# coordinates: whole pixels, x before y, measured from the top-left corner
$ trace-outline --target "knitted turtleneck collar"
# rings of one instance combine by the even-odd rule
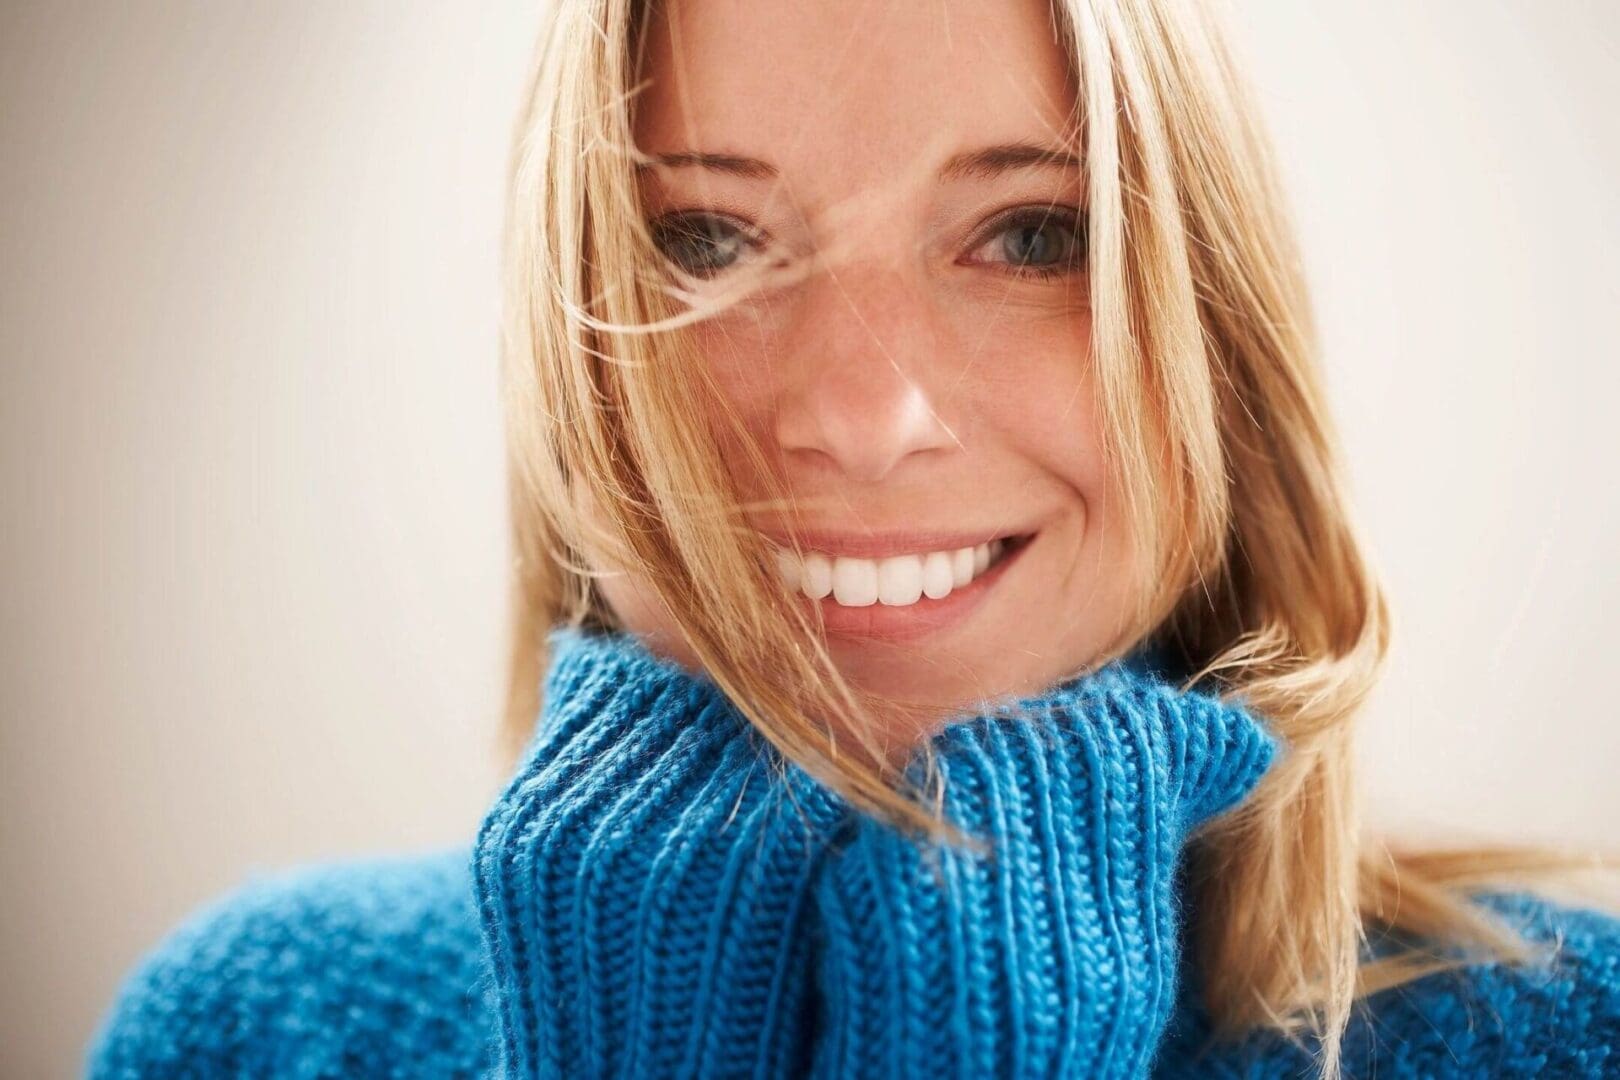
[[[616,711],[625,704],[636,710],[636,702],[657,700],[654,712],[696,712],[712,708],[728,714],[736,725],[746,725],[745,718],[706,675],[688,670],[673,660],[651,650],[638,636],[624,631],[560,625],[547,634],[550,660],[544,682],[543,704],[533,738],[571,721],[576,722],[601,710]],[[1162,649],[1145,642],[1101,668],[1068,678],[1037,694],[1002,700],[1000,707],[1042,711],[1070,701],[1090,683],[1171,685],[1175,669]],[[979,709],[962,709],[957,720],[991,711],[994,703],[984,702]]]
[[[1243,708],[1168,686],[1139,653],[1030,697],[998,702],[949,722],[930,738],[945,782],[943,813],[992,846],[989,859],[952,848],[925,851],[791,766],[776,772],[752,729],[713,683],[651,652],[633,635],[566,628],[552,632],[545,710],[523,766],[484,822],[474,858],[481,914],[502,999],[504,1064],[513,1075],[917,1075],[1047,1075],[1067,1061],[1095,1060],[1091,1075],[1130,1075],[1143,1064],[1168,1016],[1176,982],[1175,859],[1187,831],[1248,793],[1272,759],[1277,745]]]

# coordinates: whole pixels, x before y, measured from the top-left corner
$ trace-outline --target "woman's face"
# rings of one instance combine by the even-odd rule
[[[710,291],[722,291],[745,271],[785,257],[807,260],[808,270],[694,327],[714,380],[801,506],[793,515],[757,512],[749,520],[769,538],[796,526],[812,555],[807,564],[783,563],[798,602],[822,607],[835,662],[855,685],[938,709],[1050,685],[1095,659],[1116,635],[1126,602],[1127,536],[1106,474],[1090,359],[1082,174],[1073,156],[1074,89],[1045,4],[1034,0],[877,5],[851,0],[672,0],[652,25],[635,133],[640,150],[665,164],[640,175],[650,220],[666,254]],[[620,575],[603,586],[626,626],[684,657],[644,584]],[[736,476],[744,496],[764,496],[759,476]]]

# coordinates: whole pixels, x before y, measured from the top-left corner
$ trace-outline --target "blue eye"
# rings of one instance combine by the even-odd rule
[[[987,234],[988,241],[978,247],[992,249],[990,261],[1005,262],[1013,275],[1046,278],[1077,272],[1084,268],[1087,253],[1085,230],[1078,211],[1066,207],[1033,206],[1019,208],[999,219]]]
[[[989,249],[982,261],[1004,263],[1015,277],[1051,278],[1083,270],[1088,252],[1083,217],[1075,208],[1051,206],[1024,206],[1002,215],[984,234],[975,251]],[[661,216],[648,225],[652,240],[661,253],[680,271],[697,278],[711,278],[731,268],[748,255],[763,246],[763,240],[751,227],[728,216],[708,211],[680,211]]]
[[[686,274],[701,278],[711,277],[731,267],[750,249],[757,246],[759,241],[745,227],[723,216],[704,212],[682,212],[662,216],[650,224],[650,231],[654,243],[666,258]]]

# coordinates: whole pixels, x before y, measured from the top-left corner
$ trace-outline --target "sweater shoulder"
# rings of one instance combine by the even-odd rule
[[[1480,902],[1530,941],[1546,948],[1544,957],[1527,965],[1502,962],[1474,964],[1426,977],[1368,998],[1368,1012],[1346,1037],[1347,1060],[1403,1075],[1403,1066],[1431,1075],[1611,1077],[1620,1072],[1620,917],[1593,909],[1562,904],[1530,893],[1506,893],[1481,897]]]
[[[1484,962],[1448,969],[1375,993],[1358,1002],[1342,1044],[1345,1080],[1377,1076],[1594,1078],[1620,1076],[1620,917],[1599,910],[1560,903],[1538,895],[1517,892],[1480,896],[1477,900],[1530,941],[1544,947],[1541,958],[1533,963]],[[1310,1076],[1308,1050],[1269,1033],[1253,1035],[1237,1045],[1210,1042],[1201,1009],[1184,1009],[1167,1040],[1157,1075],[1268,1078]]]
[[[86,1070],[93,1079],[230,1075],[452,1077],[477,1075],[489,1059],[482,952],[471,879],[470,850],[314,864],[254,876],[196,909],[139,960],[125,978],[90,1045]]]

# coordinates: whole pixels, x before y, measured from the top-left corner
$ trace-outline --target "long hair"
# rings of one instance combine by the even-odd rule
[[[1510,849],[1428,853],[1395,851],[1361,833],[1353,773],[1354,718],[1382,672],[1391,640],[1387,601],[1352,520],[1340,446],[1325,401],[1307,290],[1269,148],[1216,16],[1202,4],[1151,0],[1053,0],[1053,26],[1070,53],[1077,90],[1076,149],[1085,163],[1092,345],[1107,450],[1135,544],[1136,609],[1105,661],[1145,641],[1180,663],[1186,684],[1245,702],[1289,748],[1251,797],[1190,842],[1188,883],[1205,1003],[1226,1035],[1259,1028],[1315,1033],[1321,1074],[1338,1076],[1340,1042],[1357,998],[1461,960],[1405,952],[1371,962],[1361,952],[1374,923],[1456,943],[1478,956],[1523,961],[1530,947],[1470,899],[1470,888],[1567,867],[1566,856]],[[872,702],[842,680],[813,624],[780,598],[770,551],[743,523],[713,431],[688,419],[715,414],[716,394],[683,328],[702,315],[673,288],[643,219],[632,130],[646,13],[645,0],[553,0],[513,136],[506,228],[503,383],[515,568],[505,749],[516,752],[538,715],[548,628],[561,624],[618,625],[596,586],[590,550],[646,577],[709,675],[768,741],[867,811],[908,827],[972,845],[884,766],[866,721]],[[866,754],[848,752],[824,718],[837,716]]]

